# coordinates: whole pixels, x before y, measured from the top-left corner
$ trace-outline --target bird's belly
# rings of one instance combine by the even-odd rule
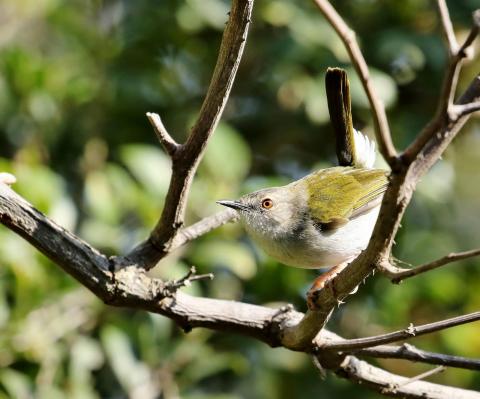
[[[304,268],[316,268],[331,267],[356,257],[367,246],[380,209],[378,207],[365,214],[357,217],[341,227],[334,230],[320,232],[313,225],[308,227],[303,233],[289,236],[279,240],[272,241],[256,240],[265,252],[274,258],[287,265]]]

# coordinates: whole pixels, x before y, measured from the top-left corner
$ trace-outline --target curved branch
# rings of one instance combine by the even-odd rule
[[[136,264],[142,268],[149,269],[155,266],[157,262],[172,250],[172,244],[175,237],[184,224],[184,216],[189,192],[192,180],[210,137],[213,133],[222,114],[232,88],[234,79],[244,50],[250,22],[253,4],[253,0],[233,0],[228,22],[224,31],[217,61],[209,87],[198,117],[186,142],[173,150],[172,140],[165,133],[165,127],[156,125],[156,130],[162,143],[172,154],[172,174],[164,208],[160,218],[150,235],[149,239],[138,246],[129,254],[125,257],[116,259],[116,264],[118,268]]]
[[[388,264],[383,264],[381,270],[387,277],[391,279],[393,283],[399,283],[406,279],[435,269],[445,265],[465,259],[480,256],[480,249],[476,249],[457,253],[451,253],[443,257],[433,261],[411,269],[401,268]]]
[[[361,81],[369,101],[372,111],[375,127],[376,138],[380,151],[387,162],[390,166],[394,167],[397,162],[397,153],[393,144],[387,117],[383,103],[379,98],[370,76],[367,64],[360,49],[355,37],[355,32],[351,30],[342,18],[327,0],[313,0],[321,12],[337,33],[344,44],[349,54],[351,60]]]

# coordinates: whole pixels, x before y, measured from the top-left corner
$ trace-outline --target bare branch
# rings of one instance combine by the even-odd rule
[[[233,209],[226,209],[226,210],[218,212],[180,230],[175,237],[171,245],[171,249],[172,251],[185,244],[227,223],[238,219],[238,215]]]
[[[370,77],[368,67],[361,51],[355,37],[355,32],[351,30],[342,18],[327,0],[313,0],[321,12],[342,40],[350,56],[352,62],[362,83],[371,107],[375,126],[376,139],[381,153],[390,166],[395,165],[397,161],[397,153],[393,144],[387,117],[384,106],[377,93]]]
[[[192,180],[210,137],[213,133],[222,114],[230,93],[245,45],[252,12],[253,0],[233,0],[228,22],[224,31],[217,61],[210,85],[198,117],[186,142],[177,148],[172,157],[172,174],[164,208],[160,218],[150,235],[149,239],[138,246],[129,254],[122,258],[117,258],[117,267],[125,267],[134,264],[146,269],[154,267],[158,261],[172,250],[172,244],[175,237],[184,224],[184,216],[189,192]],[[165,139],[164,128],[160,133],[161,140]]]
[[[454,56],[458,51],[458,45],[453,28],[452,22],[449,13],[447,5],[445,0],[437,0],[437,6],[439,10],[440,19],[442,24],[443,30],[444,35],[446,39],[450,57]]]
[[[407,343],[405,343],[399,346],[379,345],[374,347],[351,351],[356,355],[379,358],[402,359],[430,364],[474,370],[480,371],[480,359],[473,359],[457,356],[448,355],[421,350]],[[349,350],[345,352],[350,353]]]
[[[169,154],[172,158],[179,147],[179,145],[170,135],[164,125],[159,115],[155,113],[148,112],[146,115],[154,130],[160,143],[164,148],[168,155]]]
[[[455,104],[451,107],[449,117],[453,120],[459,119],[460,118],[469,114],[480,110],[480,102],[478,101],[470,103],[466,104],[460,105]]]
[[[208,279],[212,280],[214,277],[213,273],[198,275],[196,274],[196,270],[195,266],[191,266],[189,272],[183,277],[177,280],[167,281],[164,286],[163,296],[172,296],[179,288],[191,285],[192,282],[202,280]]]
[[[395,283],[398,283],[406,279],[435,269],[448,264],[461,260],[479,256],[480,254],[480,249],[476,249],[457,253],[451,253],[443,257],[433,261],[411,269],[399,268],[389,264],[384,263],[381,267],[382,272]]]
[[[455,388],[423,381],[411,381],[411,379],[390,373],[380,368],[375,367],[364,361],[362,361],[353,356],[346,356],[337,360],[337,364],[325,364],[321,358],[319,362],[322,367],[333,369],[337,376],[344,378],[375,390],[382,394],[394,397],[417,399],[446,399],[450,398],[461,399],[476,399],[480,398],[480,393],[474,391]],[[391,387],[396,387],[396,390],[392,390]]]
[[[354,339],[342,340],[337,342],[329,340],[325,342],[318,342],[318,346],[323,349],[338,350],[344,351],[359,348],[366,348],[384,344],[390,343],[423,335],[460,325],[480,320],[480,312],[474,312],[472,313],[418,326],[411,324],[405,329],[385,334],[370,337]]]
[[[442,127],[446,122],[450,113],[450,108],[453,106],[455,93],[457,86],[458,78],[463,62],[467,55],[467,50],[472,44],[479,32],[480,26],[480,10],[476,10],[473,14],[473,24],[470,32],[467,38],[461,46],[456,52],[452,53],[452,48],[449,41],[449,63],[444,78],[436,112],[433,118],[424,128],[416,139],[405,151],[402,158],[408,162],[412,162],[416,156],[420,153],[427,143]],[[453,34],[450,32],[451,24],[445,4],[440,5],[444,0],[439,0],[439,4],[441,16],[444,28],[448,30],[448,35]],[[445,6],[444,12],[440,9]],[[443,20],[447,17],[448,21]]]
[[[394,384],[387,388],[385,388],[380,392],[384,394],[397,393],[400,388],[410,384],[414,382],[422,380],[428,377],[439,373],[444,371],[447,368],[444,366],[439,366],[437,367],[420,374],[414,377],[412,377],[407,380],[397,384]]]
[[[164,315],[172,319],[181,327],[187,331],[194,327],[205,327],[220,331],[229,331],[254,337],[272,346],[281,346],[289,347],[284,338],[286,329],[297,324],[305,316],[289,307],[277,309],[231,301],[202,298],[195,298],[175,289],[171,295],[166,288],[166,283],[149,277],[135,266],[123,268],[114,273],[108,272],[108,260],[101,254],[73,235],[60,228],[30,205],[5,185],[0,185],[0,222],[27,239],[30,243],[43,252],[52,260],[58,263],[69,273],[107,303],[118,306],[142,309]],[[354,357],[334,354],[328,355],[331,351],[324,350],[316,356],[322,366],[356,382],[363,383],[378,390],[391,384],[400,384],[408,379],[391,374],[360,361]],[[421,382],[414,382],[396,391],[407,397],[420,398],[425,391],[431,398],[448,399],[452,397],[461,398],[476,398],[480,396],[470,391]],[[338,341],[340,337],[323,329],[322,334]],[[342,359],[340,363],[331,360]],[[186,279],[192,279],[191,273]],[[304,350],[316,350],[312,347]]]

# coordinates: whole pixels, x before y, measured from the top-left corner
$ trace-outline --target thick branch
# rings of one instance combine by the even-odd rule
[[[393,167],[397,161],[397,154],[393,144],[389,126],[384,106],[382,102],[379,98],[369,74],[368,66],[359,47],[355,37],[355,32],[351,30],[342,18],[327,0],[313,0],[321,12],[337,33],[340,38],[343,42],[350,56],[352,62],[362,83],[370,104],[375,126],[376,139],[379,146],[380,151],[387,162]]]
[[[253,4],[253,0],[233,0],[229,19],[224,32],[214,73],[206,96],[201,108],[199,116],[185,144],[176,148],[172,158],[172,175],[162,214],[158,222],[147,241],[141,244],[125,257],[117,260],[117,266],[124,267],[134,264],[150,270],[157,262],[172,250],[172,244],[176,235],[183,225],[186,205],[191,183],[208,141],[215,129],[228,99],[243,52],[248,32]],[[164,145],[170,141],[166,139],[165,130],[160,127],[160,138]]]
[[[101,254],[73,235],[62,229],[35,209],[5,185],[0,185],[0,222],[24,237],[34,246],[60,265],[69,273],[99,297],[112,305],[142,309],[164,315],[170,318],[187,331],[194,327],[205,327],[220,331],[229,331],[254,337],[272,346],[290,346],[282,338],[286,335],[282,332],[290,326],[297,325],[304,315],[289,308],[279,310],[270,308],[231,301],[192,297],[176,290],[169,290],[168,284],[151,278],[134,266],[124,268],[114,273],[108,272],[108,260]],[[347,356],[342,364],[330,363],[327,368],[333,370],[339,375],[360,383],[366,383],[373,387],[381,386],[380,375],[391,376],[386,381],[406,381],[402,378],[373,367],[351,356]],[[412,384],[409,389],[416,387],[429,392],[444,392],[437,398],[448,399],[455,397],[479,397],[468,391],[431,384],[426,387]],[[323,336],[330,335],[330,340],[338,340],[338,336],[323,330]],[[319,354],[320,360],[324,361],[323,354]],[[325,355],[325,361],[333,357]],[[401,392],[407,392],[402,388]]]
[[[456,253],[451,253],[443,257],[436,260],[411,269],[401,268],[391,265],[382,264],[382,272],[395,283],[398,283],[405,279],[427,272],[448,264],[461,260],[478,256],[480,255],[480,249],[473,250]]]
[[[437,365],[442,365],[446,366],[480,371],[480,359],[473,359],[457,356],[448,355],[421,350],[409,344],[405,343],[400,346],[379,345],[374,347],[351,351],[356,355],[380,358],[401,359]]]

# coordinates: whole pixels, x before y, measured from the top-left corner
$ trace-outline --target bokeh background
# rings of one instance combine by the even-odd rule
[[[14,189],[53,219],[107,253],[124,253],[145,237],[160,213],[171,167],[144,115],[148,111],[159,112],[172,135],[181,142],[187,135],[199,109],[213,69],[230,2],[220,0],[3,0],[0,4],[0,170],[13,172],[19,180]],[[201,399],[346,397],[373,398],[380,395],[330,375],[322,381],[307,355],[271,348],[250,338],[198,329],[186,335],[167,319],[143,311],[109,308],[12,232],[0,226],[0,398],[176,398]],[[219,210],[216,199],[234,197],[257,188],[289,182],[317,168],[336,164],[323,84],[325,68],[338,65],[350,70],[355,126],[372,136],[372,122],[367,101],[341,42],[310,1],[257,0],[248,44],[227,109],[197,174],[187,210],[190,223]],[[404,148],[433,114],[447,57],[433,0],[360,0],[332,2],[358,34],[376,86],[386,105],[396,147]],[[454,251],[478,247],[480,234],[480,186],[478,176],[480,160],[480,127],[478,117],[473,118],[431,172],[423,179],[404,220],[393,254],[402,261],[415,266]],[[467,260],[395,285],[377,274],[334,315],[328,326],[346,337],[366,336],[478,310],[480,303],[480,261]],[[194,294],[275,306],[286,301],[305,311],[304,295],[316,272],[284,267],[254,248],[239,226],[232,223],[205,236],[162,261],[152,273],[163,278],[181,277],[193,263],[202,272],[215,272],[213,282],[195,284],[186,290]],[[410,341],[421,348],[465,356],[480,357],[480,325],[469,324]],[[480,5],[478,0],[448,1],[458,38],[468,34],[472,11]],[[480,389],[479,373],[449,369],[431,380],[471,389]],[[396,373],[412,376],[431,367],[402,361],[382,360],[374,363]],[[468,84],[480,67],[480,57],[463,70],[459,90]]]

